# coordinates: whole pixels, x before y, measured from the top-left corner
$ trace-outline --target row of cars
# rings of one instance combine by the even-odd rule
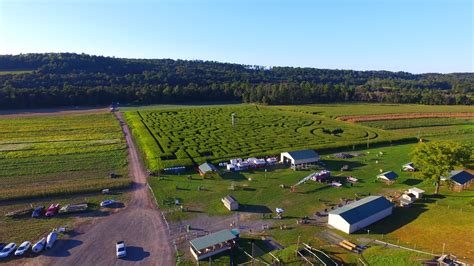
[[[45,237],[42,238],[37,242],[33,245],[30,241],[25,241],[17,247],[16,243],[10,243],[4,246],[0,242],[0,258],[6,258],[13,254],[16,256],[23,256],[31,249],[32,252],[37,254],[46,249],[51,249],[53,246],[58,236],[57,230],[55,229]]]

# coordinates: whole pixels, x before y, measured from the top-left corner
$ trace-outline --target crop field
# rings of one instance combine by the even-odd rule
[[[148,111],[131,111],[126,113],[127,120],[145,156],[149,169],[156,170],[174,166],[192,166],[206,161],[217,162],[237,157],[275,155],[284,151],[308,148],[317,149],[322,149],[353,146],[395,141],[404,139],[403,135],[388,132],[378,129],[353,124],[306,113],[290,111],[282,111],[275,107],[247,105],[223,106],[203,108],[183,108]],[[236,123],[233,127],[230,119],[233,112],[236,116]]]
[[[104,188],[116,188],[129,186],[131,181],[127,178],[126,145],[118,122],[110,113],[101,114],[42,116],[0,119],[0,200],[4,200],[100,191]],[[114,179],[108,178],[111,171],[123,177]]]

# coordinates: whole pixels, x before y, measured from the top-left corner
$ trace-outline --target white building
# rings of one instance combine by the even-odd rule
[[[418,199],[422,198],[425,192],[425,191],[415,187],[414,188],[410,188],[408,191],[408,193],[414,194],[417,199]]]
[[[381,196],[369,196],[329,212],[328,220],[328,224],[333,227],[346,233],[350,234],[376,222],[392,214],[393,204],[385,198]]]
[[[239,208],[239,204],[236,199],[232,196],[229,195],[224,197],[221,200],[225,207],[231,211],[237,210]]]
[[[281,157],[280,162],[286,164],[290,164],[292,168],[293,168],[300,165],[313,164],[317,163],[320,159],[320,156],[313,150],[299,150],[301,151],[297,151],[287,152],[281,153]]]

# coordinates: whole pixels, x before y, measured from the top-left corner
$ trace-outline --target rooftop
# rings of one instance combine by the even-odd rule
[[[196,250],[202,250],[227,241],[235,239],[237,237],[229,230],[225,229],[208,235],[191,240],[190,243]]]
[[[219,170],[215,167],[215,166],[207,162],[206,162],[202,164],[198,167],[200,171],[200,172],[205,173],[215,171]]]
[[[415,187],[411,188],[408,190],[418,193],[424,193],[425,191]]]
[[[350,224],[353,224],[388,208],[392,208],[393,204],[385,198],[381,196],[369,196],[364,198],[329,212],[331,214],[339,215]]]
[[[461,185],[462,185],[468,182],[472,179],[474,178],[473,175],[468,172],[464,170],[454,170],[456,171],[451,171],[449,178],[450,179],[455,182]]]
[[[294,159],[297,160],[312,158],[316,158],[319,157],[318,153],[317,153],[313,150],[301,150],[297,151],[292,151],[287,153]]]
[[[386,172],[382,173],[379,175],[377,176],[383,176],[390,180],[393,180],[397,178],[398,176],[395,172],[391,171]]]
[[[223,198],[223,199],[228,201],[230,203],[238,201],[233,197],[234,196],[228,195]]]

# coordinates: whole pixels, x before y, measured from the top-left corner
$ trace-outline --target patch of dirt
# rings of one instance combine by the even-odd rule
[[[344,121],[353,122],[363,122],[372,121],[391,120],[408,119],[425,118],[474,118],[474,113],[404,113],[402,114],[388,114],[366,115],[357,115],[339,116],[337,119]]]
[[[0,119],[9,118],[25,117],[44,116],[66,115],[77,114],[91,114],[109,112],[108,108],[77,107],[78,108],[59,108],[37,109],[29,109],[7,110],[0,110]]]

